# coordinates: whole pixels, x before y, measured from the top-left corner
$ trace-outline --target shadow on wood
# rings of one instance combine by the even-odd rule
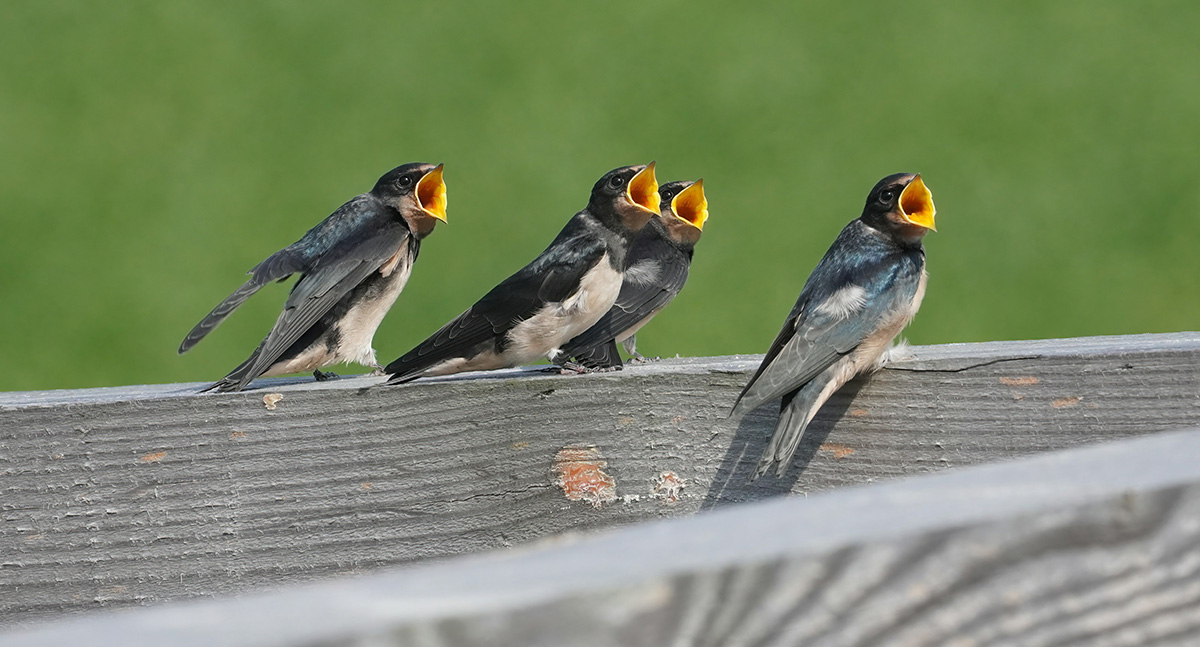
[[[754,475],[757,464],[764,452],[778,419],[778,402],[773,402],[760,408],[759,413],[750,415],[740,420],[722,460],[699,507],[703,511],[736,501],[752,500],[790,493],[796,489],[800,476],[823,447],[829,447],[825,442],[833,428],[835,421],[840,420],[870,377],[863,376],[845,385],[838,397],[827,403],[821,414],[806,430],[789,467],[784,474],[777,476],[773,470],[755,483],[756,488],[735,499],[734,493],[744,491]],[[833,450],[835,457],[840,452],[847,452],[848,447],[836,446]],[[770,410],[774,415],[763,415]]]

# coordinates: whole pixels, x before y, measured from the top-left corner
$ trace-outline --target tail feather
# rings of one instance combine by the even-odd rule
[[[394,374],[389,376],[389,379],[382,385],[389,386],[404,384],[413,381],[423,376],[422,372],[418,371],[407,374]]]
[[[756,468],[754,480],[769,471],[772,465],[776,465],[776,476],[782,476],[786,471],[799,445],[805,431],[819,409],[840,384],[832,384],[839,374],[838,365],[835,364],[797,390],[784,396],[781,402],[781,411],[775,430]]]
[[[581,354],[575,356],[576,361],[589,369],[598,369],[621,368],[623,364],[614,340],[610,340],[606,343],[598,345],[589,349]]]
[[[186,335],[178,350],[179,355],[185,353],[214,329],[237,308],[264,286],[274,281],[283,281],[296,272],[304,271],[309,265],[306,255],[296,250],[298,243],[274,253],[247,273],[253,276],[219,304]]]
[[[240,391],[262,372],[254,373],[250,370],[261,353],[264,344],[260,343],[253,353],[226,376],[220,380],[202,389],[201,393],[212,391],[223,392],[231,392]]]
[[[219,304],[186,335],[178,350],[179,355],[185,353],[214,329],[237,308],[264,286],[256,279],[252,278],[237,289]]]

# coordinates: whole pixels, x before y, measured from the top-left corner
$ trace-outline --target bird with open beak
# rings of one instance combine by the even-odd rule
[[[845,227],[808,278],[795,305],[755,374],[740,394],[730,416],[740,416],[771,400],[782,397],[780,416],[771,439],[756,468],[755,479],[775,465],[779,476],[785,472],[806,428],[826,400],[855,375],[876,368],[885,350],[918,310],[926,289],[925,255],[922,240],[926,233],[935,230],[935,209],[931,193],[919,175],[903,173],[885,177],[871,190],[861,216]]]
[[[625,271],[628,249],[635,235],[658,213],[658,188],[653,164],[624,167],[608,172],[594,185],[587,207],[575,214],[549,246],[529,264],[499,284],[467,310],[385,368],[391,385],[406,382],[420,377],[519,366],[544,358],[554,360],[564,343],[591,327],[609,310],[618,296]]]
[[[370,192],[356,196],[306,233],[299,241],[273,254],[248,272],[252,277],[216,307],[188,333],[177,351],[182,355],[221,323],[228,315],[266,284],[300,274],[271,332],[243,363],[205,390],[238,391],[258,377],[311,371],[318,380],[334,376],[319,369],[339,363],[353,362],[380,369],[372,345],[376,329],[407,283],[422,240],[432,232],[436,223],[446,221],[446,193],[442,165],[411,163],[396,168],[381,177]]]
[[[686,282],[695,247],[708,217],[707,201],[704,193],[702,180],[670,182],[659,187],[660,216],[652,219],[634,240],[629,253],[628,262],[620,292],[612,308],[593,326],[564,345],[560,359],[572,358],[579,366],[588,370],[620,369],[623,365],[616,346],[619,342],[634,361],[647,361],[636,350],[636,333],[652,319],[678,295]]]

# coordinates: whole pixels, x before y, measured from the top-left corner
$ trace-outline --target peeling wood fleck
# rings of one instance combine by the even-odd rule
[[[597,508],[617,500],[616,483],[604,470],[607,464],[596,446],[581,448],[563,448],[555,455],[553,470],[558,476],[555,483],[561,488],[567,499],[586,502]]]

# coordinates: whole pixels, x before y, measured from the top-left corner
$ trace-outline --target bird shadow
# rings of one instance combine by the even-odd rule
[[[719,507],[790,494],[806,471],[834,427],[846,413],[868,378],[858,378],[847,384],[825,404],[806,430],[789,465],[782,475],[776,476],[774,467],[755,481],[754,473],[778,421],[778,404],[773,413],[765,406],[743,417],[737,424],[734,435],[700,506],[700,511]]]

